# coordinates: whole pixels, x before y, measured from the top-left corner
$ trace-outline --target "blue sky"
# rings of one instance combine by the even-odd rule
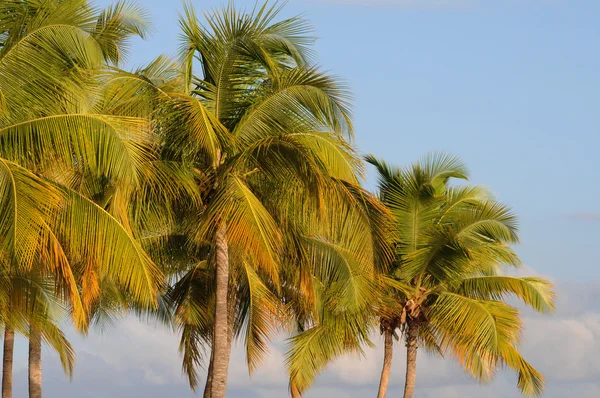
[[[529,270],[551,278],[558,283],[559,314],[552,318],[527,317],[523,350],[534,365],[540,367],[549,379],[548,397],[600,397],[600,296],[600,252],[597,248],[600,235],[600,156],[595,155],[600,145],[600,55],[598,51],[600,3],[596,0],[291,0],[282,16],[304,14],[314,25],[319,39],[316,44],[321,67],[345,78],[355,94],[356,142],[361,152],[371,153],[402,166],[433,150],[448,151],[461,157],[470,166],[472,182],[489,186],[501,200],[512,206],[521,219],[522,243],[518,249]],[[149,397],[191,396],[180,376],[175,337],[128,320],[102,337],[74,338],[80,358],[73,385],[62,377],[55,359],[47,360],[46,381],[48,396],[125,397],[139,390]],[[503,373],[491,387],[482,387],[464,377],[451,361],[424,359],[418,382],[418,397],[518,397],[514,376]],[[371,397],[376,387],[381,351],[370,350],[365,360],[345,359],[337,362],[321,377],[308,397]],[[155,24],[154,35],[145,42],[136,42],[129,66],[142,65],[161,53],[176,55],[179,31],[177,17],[180,1],[143,0]],[[234,350],[231,397],[284,397],[287,385],[282,369],[282,348],[276,345],[271,359],[250,385],[239,349]],[[399,397],[404,359],[398,349],[391,391]],[[224,0],[194,0],[198,11],[223,4]],[[239,1],[238,6],[251,8],[255,1]],[[23,375],[24,355],[16,383]],[[371,177],[366,186],[375,187]]]
[[[370,152],[396,164],[405,165],[434,150],[448,151],[461,157],[470,167],[473,182],[489,186],[501,200],[513,207],[521,221],[523,243],[518,249],[524,261],[540,273],[562,279],[581,280],[600,277],[600,254],[595,248],[600,232],[600,157],[595,155],[600,142],[600,113],[596,110],[600,94],[600,55],[596,49],[600,26],[597,22],[600,4],[591,0],[568,1],[564,0],[363,0],[291,0],[282,16],[303,14],[314,24],[318,38],[316,45],[321,67],[346,79],[355,95],[356,144],[361,152]],[[181,6],[179,1],[146,0],[142,2],[154,20],[154,35],[146,42],[138,42],[128,64],[142,65],[161,53],[176,55],[179,31],[177,16]],[[224,4],[225,0],[195,0],[198,11]],[[251,9],[255,1],[238,0],[238,7]],[[110,4],[109,0],[101,0],[98,5]],[[375,187],[370,178],[366,185]]]

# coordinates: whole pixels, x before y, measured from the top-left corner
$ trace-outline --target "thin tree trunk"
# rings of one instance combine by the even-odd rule
[[[231,337],[229,336],[228,301],[229,268],[228,247],[225,225],[221,225],[218,229],[215,237],[216,255],[216,298],[214,328],[214,336],[212,344],[213,356],[213,365],[211,387],[211,398],[226,398],[228,369],[231,347]]]
[[[2,388],[2,398],[12,398],[13,357],[14,349],[14,330],[8,326],[6,326],[4,335],[3,358]]]
[[[408,329],[406,338],[407,356],[406,381],[405,380],[404,398],[413,398],[414,394],[416,377],[417,349],[418,325],[411,325],[409,321],[408,325]]]
[[[209,366],[207,374],[206,383],[204,391],[203,398],[211,398],[211,389],[212,379],[213,369],[214,351],[211,347],[211,354]],[[213,336],[213,340],[214,342],[214,338]]]
[[[40,330],[34,327],[31,327],[29,341],[29,361],[28,366],[29,388],[29,398],[42,398],[42,339]]]
[[[390,329],[386,329],[384,333],[385,337],[384,356],[383,367],[380,380],[379,389],[378,393],[377,398],[385,398],[386,396],[389,380],[390,372],[392,364],[393,344],[393,333]]]

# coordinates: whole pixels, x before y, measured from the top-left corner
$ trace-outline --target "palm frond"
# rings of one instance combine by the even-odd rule
[[[115,65],[125,60],[129,51],[129,40],[132,35],[138,36],[145,39],[150,29],[149,19],[147,11],[133,1],[125,0],[121,0],[109,6],[100,14],[91,34],[96,41],[101,46],[104,58]]]
[[[507,295],[513,295],[537,311],[543,313],[549,313],[553,311],[555,307],[555,293],[551,283],[541,278],[533,277],[488,276],[478,276],[480,277],[467,278],[460,281],[459,291],[467,296],[489,300],[501,300],[505,299]]]
[[[69,168],[81,162],[100,174],[108,175],[126,183],[135,184],[138,178],[137,172],[141,169],[143,163],[147,162],[151,157],[148,129],[148,122],[144,119],[96,114],[59,114],[26,120],[22,122],[0,127],[0,153],[9,159],[28,165],[35,164],[43,168],[56,167],[56,161]]]
[[[118,221],[103,209],[90,200],[71,190],[65,190],[64,194],[67,198],[60,220],[60,238],[69,243],[69,250],[75,261],[91,263],[100,276],[106,275],[116,282],[119,286],[131,295],[133,300],[143,306],[152,307],[156,306],[157,292],[163,283],[161,272],[142,249],[140,245]]]
[[[278,279],[278,263],[281,250],[281,232],[275,221],[256,195],[242,178],[233,175],[228,177],[223,186],[219,189],[212,202],[206,210],[206,215],[196,237],[201,241],[217,226],[219,221],[224,222],[227,227],[227,237],[229,245],[243,249],[255,260],[258,266],[268,274],[271,279],[277,283]]]
[[[246,357],[250,373],[252,373],[261,363],[268,354],[268,343],[276,330],[278,309],[279,305],[274,294],[269,289],[261,279],[250,263],[246,261],[241,261],[242,274],[245,281],[243,291],[240,293],[242,304],[239,309],[242,318],[246,318],[244,339],[246,350]]]

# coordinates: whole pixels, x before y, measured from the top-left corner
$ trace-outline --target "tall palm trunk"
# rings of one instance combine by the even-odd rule
[[[214,351],[215,350],[211,349],[211,355],[209,365],[204,392],[203,394],[203,398],[211,398],[211,387],[212,381],[213,367],[214,355]],[[214,342],[214,338],[213,336],[213,340]]]
[[[417,348],[418,326],[409,322],[407,325],[408,328],[406,338],[407,356],[406,379],[405,381],[404,398],[413,398],[414,394],[416,375]]]
[[[29,398],[42,398],[42,340],[41,331],[35,327],[31,327],[29,341],[29,360],[28,367],[29,389]]]
[[[228,369],[231,347],[231,337],[229,336],[228,297],[229,268],[228,247],[226,232],[226,226],[223,224],[218,228],[215,239],[216,253],[216,299],[214,325],[214,336],[212,344],[213,358],[212,380],[210,384],[210,398],[225,398],[226,394],[227,384]]]
[[[384,333],[385,337],[384,356],[383,368],[382,370],[377,398],[385,398],[386,396],[389,380],[390,372],[392,364],[393,344],[393,331],[388,328],[387,327]]]
[[[2,398],[12,398],[12,379],[14,344],[14,330],[8,326],[6,326],[4,335],[3,358],[2,388]]]

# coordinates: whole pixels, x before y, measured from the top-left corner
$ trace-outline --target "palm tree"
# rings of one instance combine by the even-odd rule
[[[357,300],[364,306],[365,286],[374,273],[374,263],[365,259],[372,253],[371,234],[358,233],[370,220],[364,210],[377,202],[357,186],[363,165],[347,142],[352,136],[348,93],[342,84],[311,65],[309,46],[312,42],[306,22],[298,17],[273,23],[281,8],[264,5],[247,14],[238,12],[232,5],[206,16],[206,26],[201,26],[192,8],[187,6],[181,23],[185,39],[182,45],[184,64],[184,94],[170,95],[172,99],[164,130],[164,155],[166,159],[192,165],[204,205],[198,209],[186,209],[186,250],[193,249],[182,279],[175,286],[179,300],[176,318],[181,324],[184,367],[194,388],[197,382],[196,368],[201,360],[201,345],[211,344],[211,357],[205,396],[220,398],[225,396],[231,341],[241,333],[245,341],[251,371],[266,354],[269,335],[288,317],[283,310],[290,306],[277,299],[284,288],[293,293],[293,284],[300,278],[302,293],[312,294],[313,314],[317,312],[314,294],[318,286],[309,286],[311,273],[320,275],[348,306]],[[355,247],[343,248],[344,238],[359,247],[359,242],[370,241],[363,257],[350,265],[343,254],[359,252]],[[193,60],[201,65],[201,77],[192,75]],[[339,228],[345,220],[353,235],[353,240]],[[322,263],[337,263],[340,267],[318,267]],[[341,281],[353,278],[355,283],[344,285]],[[294,259],[300,259],[305,268],[293,263]]]
[[[143,34],[145,22],[140,9],[128,2],[120,2],[99,14],[84,0],[53,0],[41,2],[9,0],[0,4],[0,29],[3,33],[0,43],[0,210],[2,214],[0,250],[0,261],[9,275],[32,273],[45,285],[53,280],[56,297],[69,304],[76,327],[86,331],[88,320],[86,305],[97,293],[97,277],[110,277],[136,301],[144,305],[154,305],[156,289],[161,283],[161,274],[131,235],[127,227],[79,190],[66,183],[64,176],[86,173],[106,176],[128,186],[136,186],[144,162],[150,158],[149,125],[145,119],[100,113],[91,99],[99,82],[97,73],[105,62],[116,64],[126,53],[128,37],[132,34]],[[41,395],[41,337],[50,342],[46,334],[48,321],[36,311],[25,314],[29,326],[18,330],[31,338],[30,395]],[[10,339],[14,326],[3,317],[7,332],[4,358],[9,362],[12,357]],[[3,395],[10,396],[10,366],[5,366]],[[30,288],[16,293],[29,298],[33,293]]]
[[[317,375],[324,370],[328,363],[347,353],[362,353],[363,346],[371,344],[368,336],[376,316],[374,304],[378,299],[377,275],[386,271],[391,257],[387,240],[389,236],[389,215],[375,198],[358,186],[347,185],[347,193],[354,198],[350,200],[334,191],[327,194],[336,205],[330,206],[325,212],[326,223],[318,217],[306,217],[301,229],[295,230],[290,240],[301,242],[289,256],[284,271],[286,283],[282,288],[283,301],[290,315],[290,327],[292,335],[288,342],[286,362],[290,378],[290,391],[293,397],[302,395],[313,383]],[[318,210],[306,205],[297,206],[299,213],[315,214]]]
[[[15,274],[2,274],[1,302],[6,313],[1,316],[11,336],[5,337],[4,357],[5,361],[3,371],[3,394],[7,397],[12,397],[12,367],[14,335],[15,331],[29,337],[31,352],[30,360],[34,366],[30,368],[32,377],[30,385],[35,390],[39,390],[41,386],[41,345],[42,339],[54,349],[58,354],[66,374],[71,376],[74,363],[74,352],[70,344],[54,322],[65,315],[58,298],[54,284],[34,270]]]
[[[554,309],[554,291],[550,282],[536,277],[515,277],[502,275],[503,266],[520,266],[520,261],[510,245],[518,242],[516,218],[507,207],[496,201],[484,187],[464,185],[453,187],[448,184],[452,178],[466,179],[467,173],[464,166],[458,159],[448,155],[435,154],[405,169],[397,169],[371,156],[366,159],[378,169],[381,201],[391,210],[396,222],[395,243],[396,260],[388,276],[382,277],[388,286],[389,297],[380,308],[380,326],[385,338],[385,357],[378,397],[385,397],[392,358],[393,339],[398,328],[403,334],[407,349],[407,365],[404,398],[414,397],[416,373],[417,346],[421,345],[430,351],[442,355],[449,352],[466,371],[482,382],[490,380],[499,364],[506,365],[519,373],[518,386],[524,395],[539,395],[543,388],[543,378],[517,351],[522,324],[518,310],[503,301],[507,296],[513,295],[538,312],[547,313]]]
[[[6,327],[4,333],[3,356],[3,364],[2,387],[2,398],[12,398],[12,375],[13,363],[14,341],[14,330],[10,327]]]

